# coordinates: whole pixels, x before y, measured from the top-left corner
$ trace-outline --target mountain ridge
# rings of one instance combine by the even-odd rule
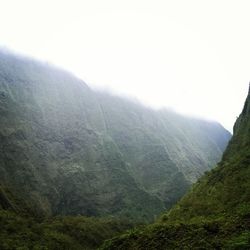
[[[1,116],[0,131],[1,146],[0,155],[0,182],[14,193],[18,194],[34,206],[40,213],[50,215],[73,215],[82,214],[90,216],[101,216],[110,215],[133,218],[148,221],[152,220],[162,211],[166,208],[170,208],[187,190],[192,182],[205,171],[211,168],[220,157],[230,135],[226,130],[216,124],[181,116],[172,112],[156,112],[147,108],[124,99],[93,91],[84,82],[65,71],[37,61],[6,53],[0,53],[0,112]]]

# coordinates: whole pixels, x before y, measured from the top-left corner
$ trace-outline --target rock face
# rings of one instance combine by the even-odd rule
[[[220,124],[185,117],[165,110],[157,111],[152,110],[132,101],[91,90],[86,84],[69,73],[48,65],[24,58],[6,53],[0,51],[0,182],[31,204],[36,210],[45,214],[81,214],[94,216],[109,215],[134,218],[141,220],[151,220],[163,210],[172,206],[186,191],[192,182],[204,172],[214,165],[219,159],[231,136]]]

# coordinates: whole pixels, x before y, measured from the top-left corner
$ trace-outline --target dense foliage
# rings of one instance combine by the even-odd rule
[[[212,220],[208,220],[197,218],[196,222],[191,223],[181,223],[177,221],[174,223],[156,223],[146,227],[139,227],[128,231],[120,236],[116,236],[112,240],[108,240],[102,245],[101,249],[118,250],[127,250],[131,249],[135,250],[154,249],[156,250],[161,249],[204,249],[214,250],[215,249],[232,249],[245,250],[249,249],[250,243],[250,233],[249,229],[250,225],[250,214],[248,210],[248,213],[234,216],[229,218],[219,218]]]
[[[38,250],[68,250],[70,249],[75,250],[82,249],[86,250],[95,249],[101,245],[105,239],[112,237],[117,234],[133,226],[128,222],[108,218],[104,219],[96,218],[89,218],[81,216],[69,217],[56,217],[49,219],[38,220],[33,217],[17,214],[13,212],[5,210],[0,210],[0,250],[11,250],[15,249],[22,250],[31,249]]]
[[[216,123],[185,117],[166,110],[157,111],[152,110],[132,101],[93,91],[83,82],[69,73],[46,64],[0,51],[0,184],[7,187],[33,207],[37,214],[52,215],[75,215],[82,214],[90,216],[104,216],[111,215],[143,221],[153,220],[163,210],[172,206],[186,191],[194,180],[218,161],[231,135],[223,127]]]
[[[250,91],[249,93],[244,108],[234,127],[234,134],[223,156],[222,160],[217,167],[204,175],[193,187],[170,211],[165,213],[158,222],[149,226],[130,231],[105,242],[102,249],[190,249],[250,249],[250,148]]]

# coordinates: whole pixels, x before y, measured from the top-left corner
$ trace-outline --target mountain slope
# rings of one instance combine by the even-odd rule
[[[130,231],[123,235],[105,243],[102,249],[250,249],[250,183],[249,179],[250,173],[250,91],[249,91],[243,110],[236,122],[234,128],[234,134],[223,156],[222,160],[215,169],[212,170],[199,179],[190,192],[186,195],[168,212],[156,223],[144,228]]]
[[[186,219],[195,216],[208,216],[220,213],[224,213],[226,212],[231,213],[248,207],[250,212],[250,184],[249,180],[250,172],[250,91],[249,91],[243,110],[236,122],[234,126],[234,134],[226,150],[223,155],[222,159],[217,168],[214,169],[202,178],[199,181],[193,188],[191,192],[183,198],[181,202],[170,212],[169,216],[172,218],[181,218]]]
[[[97,215],[126,213],[126,209],[130,210],[130,214],[142,218],[148,219],[158,214],[163,208],[162,202],[139,188],[132,177],[126,172],[126,165],[122,158],[121,154],[112,140],[105,132],[102,116],[98,104],[92,91],[83,83],[67,73],[36,62],[3,54],[1,59],[1,117],[0,132],[1,142],[0,169],[1,183],[8,187],[27,201],[34,204],[39,212],[46,214],[76,214]]]
[[[100,216],[111,215],[147,221],[151,220],[166,208],[171,207],[186,191],[192,182],[206,170],[213,166],[220,158],[223,150],[231,135],[218,124],[196,119],[188,118],[166,111],[155,111],[121,98],[111,96],[107,94],[94,92],[86,84],[69,73],[51,66],[25,58],[0,52],[0,184],[33,206],[38,213],[46,215],[77,215]]]

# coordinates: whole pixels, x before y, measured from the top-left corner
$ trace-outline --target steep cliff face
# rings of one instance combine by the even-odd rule
[[[213,169],[202,177],[198,181],[192,188],[170,211],[165,213],[158,222],[142,229],[141,228],[130,231],[105,243],[102,249],[207,249],[250,249],[250,182],[249,178],[250,174],[250,92],[249,92],[242,112],[235,124],[234,129],[234,134],[228,146],[223,155],[222,160],[217,167]]]
[[[159,213],[164,207],[161,201],[156,197],[151,196],[139,187],[126,169],[126,164],[120,152],[110,136],[105,131],[105,125],[102,112],[93,92],[82,82],[65,72],[33,61],[2,54],[0,67],[1,113],[0,133],[1,141],[0,170],[1,182],[22,196],[24,200],[28,200],[35,204],[36,208],[46,214],[80,214],[95,215],[112,214],[125,216],[127,209],[130,211],[129,216],[137,216],[142,219],[150,219]]]
[[[154,111],[139,104],[128,100],[102,93],[97,93],[98,100],[101,106],[104,115],[107,132],[118,147],[128,165],[128,170],[142,187],[149,192],[161,198],[164,202],[167,208],[171,207],[185,192],[190,184],[199,178],[203,172],[208,170],[220,160],[221,155],[227,144],[230,135],[222,126],[216,123],[181,116],[167,110]]]
[[[151,220],[163,210],[171,206],[185,193],[191,182],[195,180],[200,174],[211,167],[221,156],[222,151],[231,135],[218,124],[184,117],[167,111],[154,111],[124,99],[92,91],[85,83],[66,72],[51,66],[28,59],[0,52],[0,183],[31,204],[41,213],[48,214],[80,214],[97,216],[110,215],[134,218],[138,220]]]

